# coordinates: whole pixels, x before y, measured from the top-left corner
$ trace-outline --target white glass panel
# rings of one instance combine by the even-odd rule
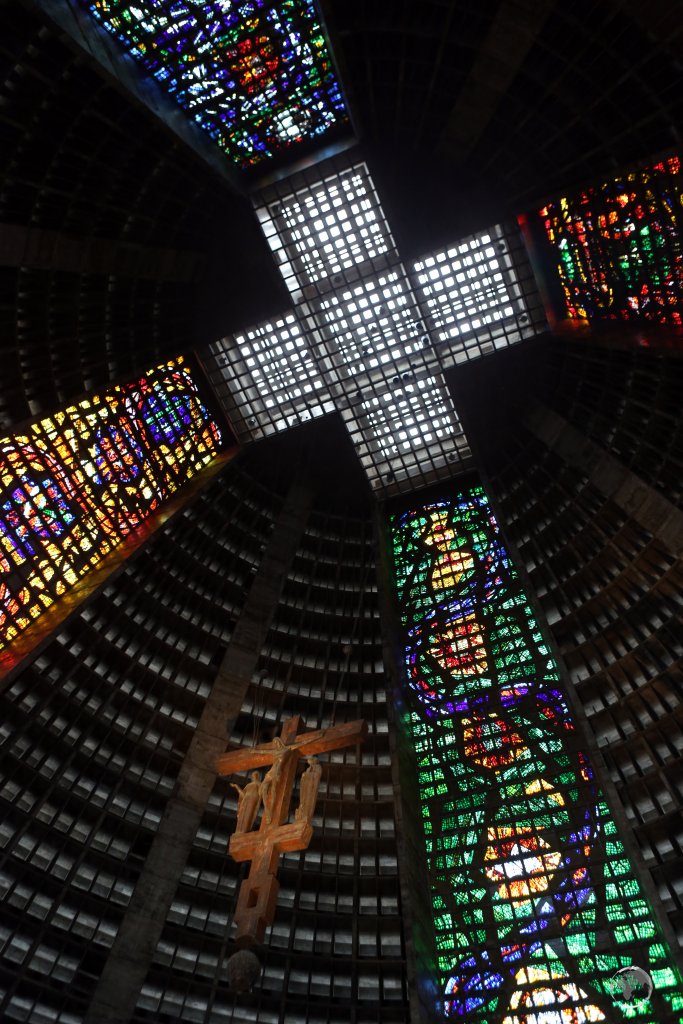
[[[422,296],[438,341],[447,341],[465,333],[480,331],[488,337],[487,326],[512,317],[521,310],[519,289],[516,285],[511,260],[505,255],[506,243],[486,232],[476,237],[466,240],[440,253],[423,258],[414,265],[417,279],[417,290]]]
[[[397,369],[406,368],[405,361],[415,356],[420,357],[429,346],[407,279],[402,271],[396,270],[373,278],[319,300],[314,306],[320,311],[326,352],[344,376],[390,374]]]
[[[365,165],[361,164],[306,189],[257,209],[268,242],[277,256],[282,274],[291,292],[296,292],[313,283],[342,274],[351,268],[394,250],[394,245],[373,185]]]

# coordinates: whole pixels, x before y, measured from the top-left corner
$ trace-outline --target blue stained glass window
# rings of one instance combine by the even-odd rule
[[[349,122],[320,19],[312,0],[251,0],[247,3],[212,0],[81,0],[84,6],[101,22],[237,164],[246,167],[280,156]]]

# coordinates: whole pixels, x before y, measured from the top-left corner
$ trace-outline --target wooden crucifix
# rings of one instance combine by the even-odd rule
[[[242,788],[235,786],[239,793],[237,826],[229,845],[229,853],[237,863],[251,860],[249,875],[241,884],[234,920],[237,927],[236,945],[248,946],[262,942],[268,925],[273,921],[279,885],[276,875],[280,853],[307,849],[313,833],[312,822],[321,770],[316,755],[359,743],[367,734],[367,723],[361,720],[300,734],[303,721],[297,716],[283,723],[281,734],[269,743],[228,752],[216,760],[218,775],[225,776],[251,769],[251,781]],[[288,821],[299,758],[307,758],[308,766],[301,779],[299,804],[293,822]],[[252,831],[260,808],[262,811],[260,829]],[[270,767],[262,781],[257,770],[265,766]]]

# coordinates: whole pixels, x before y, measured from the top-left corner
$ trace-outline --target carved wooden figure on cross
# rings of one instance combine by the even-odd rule
[[[230,840],[229,851],[235,862],[251,861],[249,875],[241,884],[234,920],[237,928],[236,943],[239,947],[262,943],[267,927],[273,920],[279,886],[276,875],[280,853],[307,849],[313,833],[312,822],[322,769],[316,755],[359,743],[367,734],[367,724],[362,720],[299,735],[302,719],[298,716],[284,722],[281,734],[269,743],[225,753],[217,761],[218,775],[225,776],[252,768],[251,779],[244,787],[231,783],[238,793],[238,811],[236,829]],[[299,758],[305,758],[308,766],[301,778],[299,803],[293,823],[288,821]],[[261,806],[263,810],[259,830],[253,830]],[[262,781],[258,769],[267,765],[268,770]]]

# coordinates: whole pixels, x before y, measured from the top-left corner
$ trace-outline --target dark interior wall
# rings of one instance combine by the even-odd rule
[[[683,119],[683,95],[680,87],[683,52],[683,28],[678,0],[624,0],[515,3],[505,0],[478,5],[465,0],[423,0],[419,3],[397,3],[393,0],[324,0],[360,138],[371,147],[372,167],[399,242],[416,256],[548,199],[560,190],[581,187],[661,151],[680,148]]]
[[[657,331],[650,338],[625,332],[623,348],[598,338],[575,344],[556,344],[551,359],[553,380],[536,392],[541,397],[547,392],[553,408],[674,504],[683,507],[683,419],[681,412],[683,393],[683,348],[659,349]]]
[[[204,499],[151,544],[18,675],[5,695],[3,878],[10,933],[2,969],[9,988],[5,1020],[80,1021],[179,771],[215,660],[227,641],[284,492],[274,460],[258,454],[248,466],[235,465]],[[0,3],[0,223],[22,229],[3,250],[0,271],[0,422],[4,429],[226,332],[283,308],[287,301],[249,205],[101,74],[28,4]],[[681,501],[680,359],[641,350],[613,351],[546,340],[477,367],[457,394],[508,534],[521,555],[672,926],[682,930],[683,681],[680,670],[682,569],[672,552],[524,426],[524,417],[542,402],[559,413],[671,501]],[[681,21],[667,22],[668,2],[557,5],[463,167],[439,154],[438,138],[488,34],[483,11],[464,3],[372,4],[341,0],[327,4],[383,197],[402,245],[418,254],[561,187],[589,180],[676,143],[681,114]],[[238,729],[247,740],[263,725],[263,711],[300,711],[312,725],[322,713],[365,714],[375,729],[359,772],[353,754],[331,766],[326,781],[326,828],[309,855],[287,863],[266,985],[246,1009],[265,1024],[284,1019],[287,1000],[315,1021],[404,1021],[407,1014],[406,974],[372,532],[358,477],[338,483],[333,440],[312,469],[328,496],[317,501]],[[216,785],[136,1012],[135,1020],[205,1020],[210,1006],[241,1020],[225,993],[221,956],[238,880],[224,853],[234,809],[224,782]],[[282,469],[300,459],[294,449],[279,461]]]
[[[37,659],[17,674],[2,693],[5,740],[2,763],[4,920],[8,933],[2,969],[7,994],[0,1013],[4,1020],[82,1020],[116,933],[127,910],[159,822],[174,791],[180,769],[225,644],[229,641],[251,574],[278,507],[278,497],[266,498],[257,482],[237,468],[212,486],[212,498],[232,510],[228,523],[207,495],[163,532],[58,633]],[[221,896],[229,900],[234,881]]]
[[[0,2],[0,342],[0,423],[7,427],[30,416],[56,409],[83,391],[101,388],[111,381],[125,380],[154,364],[286,305],[285,296],[247,198],[239,195],[114,82],[109,80],[32,5]]]
[[[466,411],[488,458],[496,459],[496,442],[505,439],[506,428],[516,432],[538,405],[552,409],[678,508],[683,507],[683,349],[680,336],[658,329],[610,328],[605,331],[581,331],[583,337],[574,339],[572,330],[563,335],[546,335],[483,362],[473,363],[450,376],[456,400]],[[495,464],[498,470],[503,459],[502,453]]]

